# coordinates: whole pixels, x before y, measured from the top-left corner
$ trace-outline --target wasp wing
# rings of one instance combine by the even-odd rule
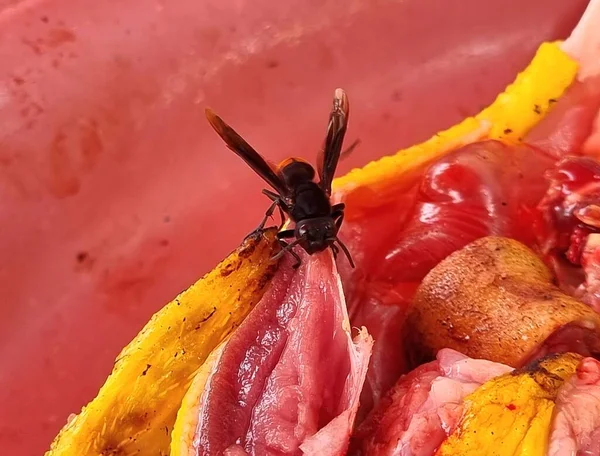
[[[323,149],[321,150],[317,159],[317,168],[320,179],[320,185],[327,195],[331,195],[331,185],[340,156],[344,137],[346,132],[348,122],[349,110],[349,104],[347,96],[343,89],[337,88],[334,94],[333,107],[330,115],[326,138]]]
[[[217,115],[211,110],[208,107],[205,112],[209,122],[214,129],[224,141],[229,148],[240,157],[261,177],[282,196],[286,196],[288,192],[287,188],[277,173],[277,167],[266,160],[236,132]]]

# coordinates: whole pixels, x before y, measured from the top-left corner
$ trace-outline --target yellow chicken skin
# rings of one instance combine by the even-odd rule
[[[573,375],[582,357],[571,353],[551,355],[542,360],[489,381],[465,398],[465,410],[457,428],[439,448],[435,456],[477,456],[481,455],[496,456],[546,456],[553,412],[558,391],[566,379]]]
[[[269,260],[277,247],[275,229],[271,229],[260,235],[250,237],[237,249],[214,269],[155,314],[134,340],[121,352],[110,375],[96,398],[65,426],[54,442],[47,456],[126,455],[168,455],[172,429],[183,398],[197,370],[211,353],[241,322],[262,296],[278,265]]]

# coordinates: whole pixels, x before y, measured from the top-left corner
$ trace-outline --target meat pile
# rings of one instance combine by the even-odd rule
[[[468,444],[514,446],[514,455],[529,448],[546,455],[600,455],[600,362],[600,281],[600,173],[595,126],[600,103],[600,80],[590,77],[571,86],[537,127],[516,145],[488,139],[463,146],[403,180],[402,190],[350,206],[341,236],[358,263],[354,271],[341,262],[337,266],[329,252],[306,257],[297,271],[285,260],[266,295],[233,335],[215,352],[199,380],[202,392],[196,420],[191,425],[189,454],[266,455],[428,455],[474,454]],[[352,216],[352,211],[369,213],[368,219]],[[351,328],[361,328],[354,339]]]
[[[542,360],[516,371],[504,364],[469,358],[451,349],[442,349],[435,360],[421,366],[402,378],[385,396],[367,420],[360,425],[353,436],[353,454],[392,455],[495,454],[493,444],[502,445],[506,452],[501,454],[519,454],[510,449],[511,444],[517,447],[527,440],[537,440],[536,430],[530,432],[530,422],[535,419],[543,420],[550,418],[550,437],[547,443],[548,455],[598,454],[600,450],[600,361],[568,355],[562,358]],[[570,375],[545,397],[541,398],[535,394],[549,377],[558,377],[559,370],[568,370]],[[468,432],[469,424],[481,436],[480,441],[472,440],[477,446],[470,451],[461,449],[457,442]],[[502,411],[494,410],[473,392],[485,383],[487,390],[478,390],[487,399],[494,398],[504,406]],[[549,417],[544,414],[544,403],[549,403],[553,409]],[[507,414],[508,421],[502,420],[501,413]],[[498,442],[488,436],[497,435]],[[468,422],[470,413],[475,421]],[[510,389],[511,385],[518,385],[518,389]]]

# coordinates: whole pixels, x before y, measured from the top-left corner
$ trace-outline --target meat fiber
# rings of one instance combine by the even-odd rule
[[[201,455],[217,454],[284,455],[340,455],[345,454],[357,409],[359,396],[365,378],[372,342],[364,328],[352,342],[345,303],[332,255],[329,251],[310,256],[298,251],[304,261],[298,270],[292,270],[290,258],[285,258],[268,292],[219,352],[203,385],[191,453]]]

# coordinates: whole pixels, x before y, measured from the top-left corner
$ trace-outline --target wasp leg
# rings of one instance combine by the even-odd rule
[[[355,141],[344,150],[340,153],[340,159],[342,160],[348,157],[355,148],[361,143],[361,139],[356,139]]]
[[[278,228],[280,231],[283,226],[285,222],[285,212],[287,212],[287,207],[284,202],[278,194],[271,191],[267,189],[263,189],[262,192],[265,195],[270,199],[277,204],[277,209],[278,207],[281,223]],[[272,216],[272,211],[271,214]]]
[[[295,269],[299,267],[301,263],[300,257],[294,252],[293,248],[300,243],[303,239],[297,239],[290,243],[289,243],[279,238],[279,242],[282,248],[278,253],[271,258],[272,261],[275,261],[282,257],[287,251],[295,258],[296,262],[292,267]]]
[[[295,230],[291,229],[289,230],[287,230],[281,231],[277,233],[277,237],[279,240],[283,239],[287,239],[291,238],[295,236]]]
[[[273,201],[272,203],[266,212],[264,217],[258,227],[246,236],[246,238],[253,237],[263,232],[265,225],[269,217],[271,217],[275,209],[279,205],[279,201]]]

